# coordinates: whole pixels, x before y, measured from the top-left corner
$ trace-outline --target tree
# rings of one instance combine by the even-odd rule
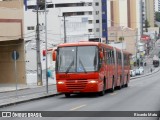
[[[156,24],[154,24],[154,27],[158,27],[158,25]]]
[[[122,42],[123,42],[124,38],[125,37],[120,36],[122,37],[119,37],[119,41]]]
[[[118,38],[120,39],[119,40],[122,44],[122,51],[123,49],[123,45],[124,37],[122,36]]]
[[[147,33],[148,31],[148,27],[150,27],[148,20],[145,20],[145,27]]]

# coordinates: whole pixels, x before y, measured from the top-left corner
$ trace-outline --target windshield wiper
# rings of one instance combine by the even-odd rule
[[[82,66],[85,73],[87,73],[85,68],[80,58],[79,61]]]
[[[73,59],[66,71],[65,73],[67,74],[74,63],[74,59]]]

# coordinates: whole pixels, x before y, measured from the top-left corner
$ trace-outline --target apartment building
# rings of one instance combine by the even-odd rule
[[[17,75],[17,83],[25,84],[26,83],[25,70],[24,50],[23,29],[23,1],[17,0],[1,0],[0,3],[0,81],[1,85],[3,83],[5,84],[10,83],[15,83],[16,81],[15,75],[16,77]],[[15,72],[15,62],[12,55],[13,51],[17,51],[19,53],[19,57],[16,62],[17,74]]]
[[[81,40],[87,40],[90,38],[107,38],[107,11],[106,13],[107,4],[106,0],[98,1],[100,0],[83,0],[85,1],[79,0],[66,0],[68,1],[60,0],[48,0],[47,3],[47,9],[48,11],[47,16],[48,32],[52,34],[48,34],[51,41],[55,44],[63,43],[64,41],[64,37],[66,34],[66,41],[69,42],[75,42]],[[25,21],[25,33],[28,33],[32,31],[35,31],[36,25],[36,14],[34,11],[36,8],[36,1],[34,0],[28,0],[27,3],[27,9],[24,13]],[[44,27],[44,13],[43,11],[44,7],[42,7],[40,12],[39,13],[39,22],[42,27]],[[64,27],[66,30],[65,34],[64,32]],[[32,18],[32,20],[29,19]],[[65,27],[64,25],[65,22]]]
[[[155,23],[155,0],[146,0],[146,18],[149,23],[150,27],[154,27]]]
[[[110,26],[121,26],[128,27],[134,29],[138,29],[138,35],[139,37],[142,33],[143,29],[142,24],[143,26],[142,13],[142,0],[110,0],[110,3],[107,4],[109,4],[108,11],[110,10],[111,12],[109,17],[107,17],[111,19],[108,21]]]
[[[133,54],[131,55],[135,55],[136,53],[136,43],[137,35],[137,31],[136,29],[132,29],[127,27],[109,27],[108,30],[108,37],[109,35],[108,39],[110,44],[111,45],[115,47],[119,47],[117,48],[123,49],[131,53]],[[122,38],[124,39],[121,39]]]
[[[154,3],[155,12],[159,12],[160,10],[160,0],[155,0]]]

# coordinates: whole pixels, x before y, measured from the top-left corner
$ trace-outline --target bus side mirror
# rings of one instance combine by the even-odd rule
[[[55,61],[56,61],[57,51],[55,49],[52,54],[52,60]]]
[[[103,52],[100,52],[100,59],[103,59],[104,57]]]

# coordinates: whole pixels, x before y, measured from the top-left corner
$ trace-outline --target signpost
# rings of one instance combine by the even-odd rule
[[[13,51],[12,54],[12,58],[14,61],[15,74],[16,86],[16,98],[17,96],[17,83],[18,85],[17,81],[18,83],[17,76],[17,61],[19,57],[19,53],[17,51]]]

